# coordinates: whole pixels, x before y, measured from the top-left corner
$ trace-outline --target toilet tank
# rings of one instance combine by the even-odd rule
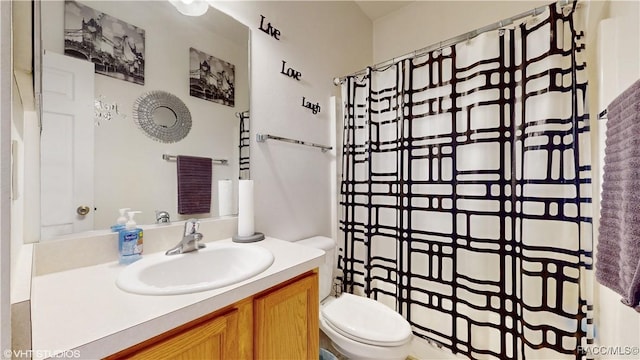
[[[325,251],[324,261],[319,268],[319,296],[321,301],[330,295],[333,281],[333,271],[336,265],[335,254],[335,249],[336,245],[333,239],[321,236],[314,237],[303,239],[296,242],[298,244],[317,248]]]

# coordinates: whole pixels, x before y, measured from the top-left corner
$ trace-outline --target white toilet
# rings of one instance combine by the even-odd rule
[[[320,310],[320,328],[332,342],[336,350],[350,359],[365,360],[404,360],[409,354],[409,347],[412,337],[411,325],[402,316],[385,305],[374,300],[367,298],[345,293],[337,298],[329,296],[333,280],[333,270],[335,266],[335,243],[332,239],[325,237],[314,237],[298,241],[296,243],[321,249],[326,252],[324,264],[320,266],[319,278]]]

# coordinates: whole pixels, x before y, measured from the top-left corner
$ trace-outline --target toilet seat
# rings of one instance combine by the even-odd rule
[[[328,303],[322,307],[322,315],[327,325],[340,334],[351,339],[365,344],[388,347],[400,346],[410,341],[412,334],[410,325],[402,316],[383,304],[371,299],[345,293],[338,298]]]

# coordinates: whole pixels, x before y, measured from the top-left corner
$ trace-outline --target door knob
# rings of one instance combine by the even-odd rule
[[[87,215],[90,211],[90,208],[87,206],[79,206],[76,211],[77,211],[77,214],[83,216]]]

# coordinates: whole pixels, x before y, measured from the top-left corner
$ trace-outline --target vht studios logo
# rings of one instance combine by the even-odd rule
[[[2,357],[9,359],[25,359],[40,358],[69,359],[76,358],[80,358],[81,356],[80,350],[15,350],[5,349],[2,353]]]

